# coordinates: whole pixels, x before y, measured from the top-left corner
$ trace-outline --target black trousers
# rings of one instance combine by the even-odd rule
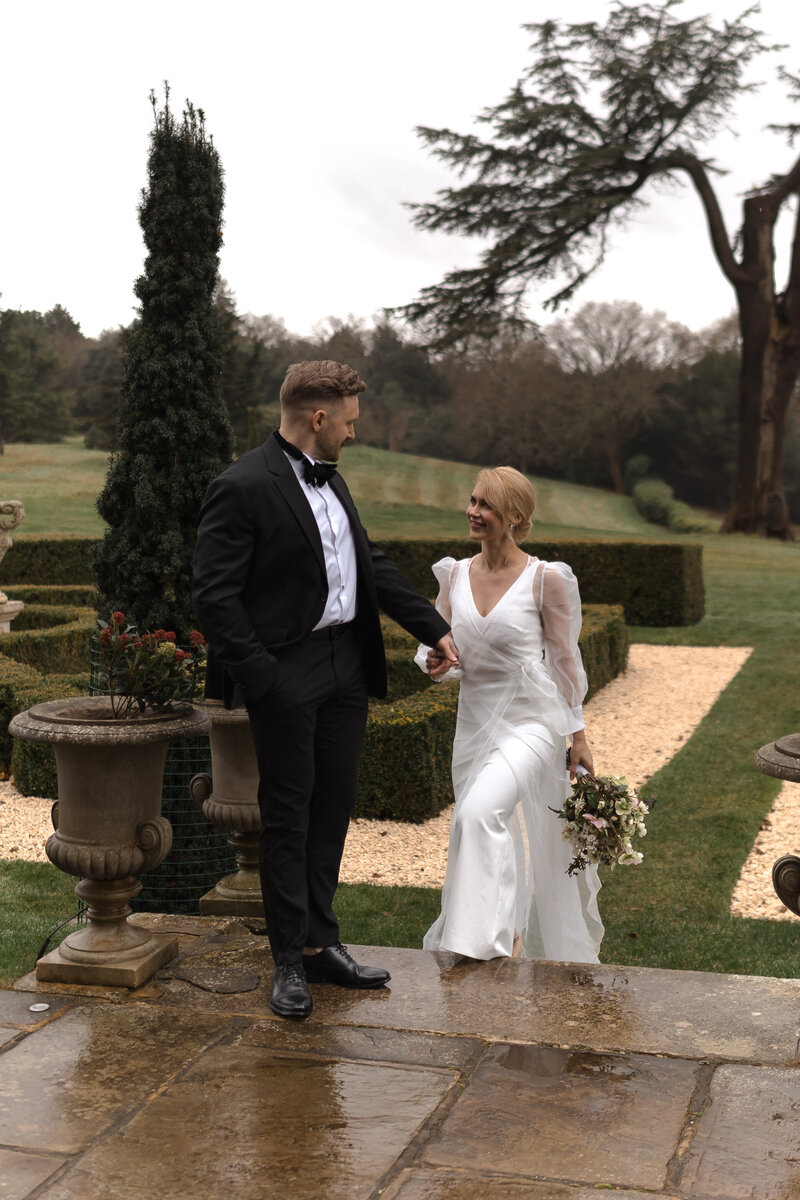
[[[301,961],[304,946],[326,947],[338,941],[338,924],[332,906],[345,839],[356,798],[359,758],[366,725],[368,701],[366,680],[358,634],[351,624],[317,632],[299,643],[276,651],[279,667],[276,681],[266,697],[248,709],[260,772],[259,803],[261,816],[259,863],[267,929],[275,964]]]

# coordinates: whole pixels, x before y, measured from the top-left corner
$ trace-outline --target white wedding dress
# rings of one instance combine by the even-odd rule
[[[565,873],[573,853],[562,835],[564,824],[551,809],[559,809],[571,787],[565,764],[566,736],[584,727],[581,707],[587,684],[577,644],[581,623],[580,599],[574,574],[567,565],[530,558],[522,572],[486,617],[475,606],[469,575],[471,559],[444,558],[432,567],[440,586],[437,607],[451,624],[460,665],[443,679],[461,678],[452,770],[455,799],[441,914],[424,937],[425,950],[446,950],[481,960],[511,955],[515,929],[521,936],[524,957],[576,962],[597,962],[603,931],[596,900],[600,885],[595,866],[570,877]],[[424,670],[427,647],[420,647],[415,660]]]

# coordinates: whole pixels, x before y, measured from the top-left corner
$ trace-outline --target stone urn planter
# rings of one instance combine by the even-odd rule
[[[761,772],[775,778],[800,784],[800,733],[794,733],[783,737],[760,748],[755,757],[755,766]],[[800,916],[800,858],[789,853],[775,861],[772,870],[772,880],[774,889],[781,902],[796,915]]]
[[[53,809],[54,832],[45,846],[48,859],[61,870],[82,877],[74,891],[89,906],[87,927],[69,935],[58,948],[39,960],[35,969],[38,980],[65,983],[138,987],[178,951],[176,936],[153,933],[128,921],[131,911],[128,901],[142,888],[135,875],[158,865],[169,851],[172,835],[170,824],[160,813],[162,780],[168,743],[174,739],[207,733],[210,722],[205,714],[188,704],[171,713],[154,713],[126,719],[113,718],[108,696],[67,698],[39,704],[13,718],[8,730],[14,737],[53,745],[56,760],[59,798]]]
[[[213,824],[229,834],[228,842],[236,854],[237,871],[219,880],[215,887],[200,899],[200,914],[265,917],[258,868],[258,842],[260,823],[258,800],[259,771],[246,708],[226,710],[219,701],[198,702],[198,707],[210,717],[211,774],[198,774],[191,780],[190,791],[193,801]]]

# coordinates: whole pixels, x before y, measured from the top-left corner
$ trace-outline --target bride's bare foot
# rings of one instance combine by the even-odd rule
[[[511,958],[517,958],[521,957],[522,951],[522,941],[519,933],[515,930],[513,937],[512,950]]]

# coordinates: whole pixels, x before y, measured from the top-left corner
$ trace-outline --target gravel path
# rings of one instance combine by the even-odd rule
[[[598,773],[624,775],[636,786],[644,782],[675,754],[749,656],[749,648],[633,646],[627,671],[604,688],[586,707],[586,723]],[[364,820],[352,821],[340,875],[343,881],[440,887],[444,877],[451,808],[422,825]],[[798,847],[792,839],[800,837],[796,811],[800,798],[800,789],[787,786],[766,822],[735,891],[733,911],[743,916],[791,917],[773,894],[769,876],[773,859]],[[10,780],[0,781],[0,857],[47,862],[43,846],[51,831],[50,812],[52,801],[20,796]]]

